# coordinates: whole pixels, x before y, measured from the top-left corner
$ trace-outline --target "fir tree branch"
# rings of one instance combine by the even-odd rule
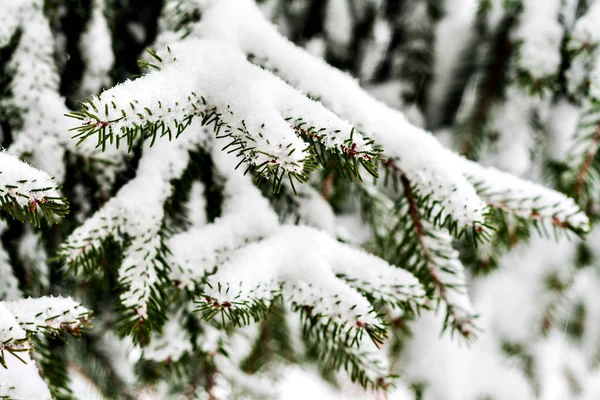
[[[428,193],[427,187],[420,182],[408,180],[406,173],[398,167],[394,160],[389,159],[385,162],[384,166],[386,173],[383,184],[387,185],[391,177],[395,189],[404,188],[405,180],[409,181],[411,185],[411,198],[421,211],[426,219],[431,222],[434,226],[442,229],[446,229],[455,237],[460,238],[468,231],[476,243],[482,242],[488,240],[491,227],[485,220],[479,221],[472,221],[470,225],[461,225],[459,220],[454,219],[452,213],[447,210],[444,204],[434,198],[431,193],[423,195],[423,192]]]
[[[484,205],[451,160],[451,153],[443,148],[431,135],[409,124],[402,114],[378,102],[365,92],[353,79],[296,47],[279,35],[275,28],[266,21],[252,2],[244,0],[243,4],[235,7],[243,7],[244,13],[230,13],[227,1],[208,5],[202,9],[205,16],[201,21],[191,24],[192,35],[199,37],[217,37],[236,45],[246,53],[255,55],[258,60],[269,60],[269,69],[296,87],[320,99],[323,104],[341,117],[346,118],[362,131],[367,132],[384,150],[383,159],[392,159],[413,182],[423,182],[422,197],[429,197],[431,201],[444,206],[462,232],[463,226],[471,226],[474,221],[483,222]],[[220,26],[229,26],[240,35],[224,35]],[[254,38],[250,40],[239,41],[238,37]],[[300,70],[298,64],[304,65]]]
[[[305,338],[312,346],[316,352],[320,363],[326,371],[337,371],[344,370],[348,375],[352,382],[358,382],[362,387],[377,390],[386,391],[396,377],[389,374],[389,369],[388,362],[376,345],[363,338],[358,347],[350,347],[341,345],[335,342],[322,341],[305,333]]]
[[[83,307],[69,298],[51,297],[44,297],[35,299],[24,299],[0,303],[0,365],[7,369],[6,352],[26,364],[29,359],[27,352],[32,351],[31,337],[38,333],[54,336],[58,336],[67,333],[77,336],[90,326],[89,321],[91,313]]]
[[[56,336],[64,333],[68,333],[74,336],[78,336],[92,326],[89,323],[92,317],[92,313],[84,307],[70,298],[57,297],[47,296],[48,297],[22,299],[13,301],[4,302],[5,307],[13,314],[20,327],[30,336],[39,333],[43,333],[50,336]]]
[[[107,242],[113,240],[122,246],[123,258],[119,271],[119,285],[125,289],[121,295],[119,326],[122,332],[133,335],[134,340],[142,340],[149,330],[159,330],[164,322],[164,306],[167,300],[164,291],[169,266],[168,257],[170,252],[166,244],[168,232],[165,226],[165,204],[172,195],[174,182],[183,174],[190,159],[190,151],[194,150],[203,139],[203,130],[199,128],[196,135],[189,135],[178,140],[164,143],[160,146],[145,149],[139,164],[136,178],[130,181],[108,202],[95,214],[73,232],[61,246],[59,256],[67,261],[69,268],[76,270],[83,267],[83,273],[90,274],[99,269],[99,256],[102,256]]]
[[[408,203],[409,214],[419,242],[425,257],[425,264],[429,272],[429,276],[435,288],[436,294],[445,305],[447,315],[444,322],[444,329],[450,327],[452,331],[458,331],[461,336],[468,340],[472,338],[477,327],[473,324],[477,316],[472,313],[470,309],[470,301],[468,301],[468,295],[462,294],[462,297],[467,298],[466,304],[460,304],[456,303],[457,298],[451,299],[449,294],[449,290],[457,291],[462,290],[466,291],[466,280],[464,276],[464,271],[457,256],[457,252],[452,249],[451,243],[445,243],[449,255],[454,254],[454,266],[450,261],[448,266],[442,266],[436,265],[435,258],[425,238],[426,233],[423,221],[415,198],[413,192],[411,183],[405,175],[401,175],[401,179],[404,192],[404,196]],[[456,278],[461,281],[460,286],[454,283],[449,284],[443,281],[440,274],[449,275],[458,275]],[[433,233],[430,231],[426,234],[434,239],[439,243],[445,239],[443,235]]]
[[[586,234],[589,230],[589,219],[581,210],[571,198],[537,184],[519,179],[509,174],[493,168],[486,168],[467,160],[458,160],[463,166],[466,176],[476,189],[479,196],[491,207],[500,212],[499,217],[504,213],[510,213],[519,223],[531,225],[540,232],[547,234],[547,228],[551,227],[556,235],[564,232],[571,231],[579,235]]]
[[[44,2],[40,0],[26,0],[15,3],[16,7],[4,7],[0,11],[3,25],[10,31],[15,21],[20,33],[16,47],[6,65],[7,75],[14,77],[8,83],[9,95],[0,98],[0,111],[10,110],[17,111],[15,118],[10,118],[9,122],[12,128],[12,141],[8,150],[13,154],[26,158],[35,166],[44,169],[59,182],[64,181],[66,170],[64,163],[65,150],[69,149],[72,153],[95,160],[99,154],[89,145],[75,147],[70,137],[68,122],[59,116],[69,111],[65,104],[65,100],[60,93],[60,77],[55,60],[55,43],[48,16],[44,12]],[[113,151],[102,155],[103,160],[113,161],[117,166],[111,169],[117,170],[123,155]],[[0,42],[4,43],[5,38],[1,37]],[[3,29],[0,34],[8,33]]]
[[[265,197],[263,197],[250,178],[234,168],[236,159],[213,146],[211,153],[215,171],[218,176],[219,185],[222,185],[222,196],[221,213],[215,221],[208,224],[192,225],[187,230],[172,236],[167,243],[173,254],[168,258],[171,265],[169,277],[178,287],[192,289],[198,284],[204,282],[209,274],[213,273],[215,268],[225,262],[232,253],[247,244],[256,241],[273,233],[278,225],[278,218]],[[272,195],[272,187],[265,182],[269,190]]]
[[[216,282],[203,293],[204,299],[198,301],[198,310],[203,312],[206,320],[218,315],[236,325],[245,325],[265,318],[274,300],[280,296],[296,311],[301,313],[305,332],[325,342],[337,342],[341,346],[357,346],[367,336],[377,345],[381,344],[386,335],[385,329],[368,301],[358,293],[369,293],[374,300],[391,303],[400,308],[409,303],[408,309],[417,308],[423,301],[422,289],[413,276],[405,271],[391,267],[380,259],[341,244],[314,230],[298,227],[285,227],[274,236],[254,245],[247,246],[232,256],[208,282]],[[305,247],[311,248],[311,260],[304,260],[299,249]],[[364,265],[369,265],[370,276],[364,276]],[[297,264],[297,268],[290,268],[290,260]],[[302,270],[312,265],[309,273]],[[260,264],[262,271],[258,275],[257,268]],[[307,246],[300,246],[304,240]],[[245,276],[239,274],[243,271]]]
[[[68,213],[68,201],[58,193],[59,188],[54,181],[47,174],[32,167],[20,161],[15,157],[5,152],[0,152],[0,207],[12,217],[21,221],[27,220],[35,226],[39,226],[43,218],[49,223],[57,223],[60,218]]]
[[[438,304],[443,303],[446,316],[442,331],[449,329],[453,332],[457,331],[466,339],[472,339],[477,328],[474,324],[476,317],[471,309],[470,301],[467,292],[467,285],[464,268],[458,257],[458,253],[452,246],[453,238],[445,231],[427,221],[415,195],[412,184],[404,174],[400,176],[404,200],[396,205],[375,188],[365,185],[361,186],[361,199],[366,215],[372,217],[369,221],[375,235],[375,252],[383,258],[412,272],[424,286],[429,300]],[[377,209],[369,209],[369,205],[377,204]]]
[[[308,172],[316,168],[314,160],[326,167],[331,164],[324,157],[331,157],[334,166],[350,179],[354,176],[360,177],[358,168],[361,164],[371,174],[377,175],[372,160],[377,157],[378,151],[372,148],[372,141],[362,137],[353,127],[274,77],[268,72],[249,64],[243,56],[223,43],[208,41],[190,40],[167,47],[166,52],[152,53],[160,66],[138,80],[114,88],[82,104],[83,110],[67,115],[82,121],[82,125],[74,128],[80,143],[96,134],[99,147],[114,142],[118,147],[123,139],[131,147],[142,131],[147,130],[153,144],[156,136],[178,137],[189,125],[194,117],[200,117],[203,125],[212,126],[216,137],[232,140],[225,148],[230,152],[236,152],[243,162],[255,167],[261,176],[273,178],[274,190],[278,190],[285,175],[300,182],[306,181]],[[240,101],[245,96],[254,93],[255,89],[249,88],[242,94],[249,82],[262,82],[263,93],[254,95],[257,109],[248,109],[249,101]],[[193,78],[192,87],[198,89],[202,96],[188,90],[189,84],[182,76]],[[301,110],[302,117],[288,116],[290,109]],[[161,82],[171,82],[167,90],[161,89]],[[228,72],[233,64],[238,66],[237,70]],[[220,90],[224,83],[231,91]],[[200,60],[206,65],[197,68]],[[146,98],[155,99],[151,101],[141,101]],[[302,139],[312,145],[307,146]]]

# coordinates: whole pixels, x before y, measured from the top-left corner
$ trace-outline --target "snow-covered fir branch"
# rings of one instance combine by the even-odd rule
[[[206,140],[202,130],[195,135],[187,135],[177,140],[163,143],[159,146],[144,148],[136,177],[130,181],[93,216],[74,231],[61,247],[60,253],[70,267],[76,271],[81,267],[89,273],[95,269],[109,238],[120,244],[123,252],[123,261],[120,268],[119,281],[125,289],[120,300],[128,315],[124,317],[127,329],[135,329],[148,323],[149,313],[154,321],[159,320],[164,313],[161,299],[161,279],[164,280],[168,266],[165,259],[168,252],[165,242],[167,234],[164,205],[173,192],[172,181],[180,178],[189,162],[191,153],[202,140]]]
[[[207,399],[315,397],[415,399],[595,399],[600,395],[598,337],[598,230],[593,227],[600,214],[598,146],[600,83],[598,1],[486,0],[379,1],[315,0],[156,0],[123,2],[86,0],[77,5],[62,1],[16,0],[0,5],[0,142],[8,151],[0,153],[0,201],[3,217],[0,235],[0,399],[76,399],[80,398]]]
[[[68,201],[59,193],[57,183],[45,173],[32,167],[21,161],[16,157],[4,151],[0,153],[0,207],[14,218],[20,220],[27,220],[33,224],[39,226],[42,219],[54,224],[61,217],[68,213]]]
[[[0,367],[0,397],[10,399],[32,398],[41,399],[52,399],[47,385],[41,378],[34,362],[28,353],[34,349],[32,343],[31,337],[39,333],[54,336],[68,333],[77,336],[84,330],[88,329],[91,312],[70,298],[48,296],[40,298],[29,298],[10,301],[0,301]]]
[[[242,53],[224,43],[191,39],[167,47],[166,51],[156,52],[156,59],[161,62],[159,70],[151,71],[142,79],[125,83],[107,91],[83,106],[84,110],[70,115],[83,121],[78,129],[81,142],[98,132],[98,142],[105,146],[107,141],[119,143],[124,137],[129,145],[143,128],[149,129],[153,142],[157,135],[179,136],[196,115],[206,125],[212,125],[217,137],[229,138],[229,151],[238,153],[244,162],[254,166],[266,176],[272,175],[276,189],[285,175],[302,182],[307,179],[306,173],[312,170],[315,157],[322,165],[329,166],[325,153],[332,153],[338,156],[334,161],[348,177],[359,174],[357,167],[359,162],[372,171],[371,161],[377,154],[369,141],[365,139],[348,124],[315,102],[308,99],[266,71],[248,63]],[[193,81],[191,91],[189,82],[177,78],[185,75]],[[315,149],[309,148],[305,141],[316,144]]]

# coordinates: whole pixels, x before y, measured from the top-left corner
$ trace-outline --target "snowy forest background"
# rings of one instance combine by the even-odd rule
[[[600,0],[0,0],[0,139],[4,152],[0,153],[0,399],[386,399],[407,400],[600,399],[600,235],[595,225],[600,213]]]

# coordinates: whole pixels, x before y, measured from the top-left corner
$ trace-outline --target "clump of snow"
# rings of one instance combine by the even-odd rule
[[[438,329],[442,315],[435,317],[429,313],[424,315],[412,325],[413,335],[406,345],[406,356],[399,366],[405,381],[427,384],[423,400],[434,400],[442,398],[448,400],[480,400],[482,395],[493,394],[496,400],[531,399],[536,398],[530,385],[515,363],[508,363],[499,348],[498,342],[491,332],[484,331],[471,346],[459,346],[448,334],[440,337]]]
[[[524,2],[524,9],[520,17],[519,26],[516,33],[517,40],[521,41],[517,63],[519,67],[528,73],[534,79],[539,79],[554,75],[558,72],[561,60],[560,50],[563,33],[563,29],[558,20],[559,12],[562,5],[560,0],[531,0]]]
[[[23,399],[52,400],[52,397],[46,384],[39,374],[39,370],[29,354],[25,352],[18,355],[26,362],[26,364],[10,355],[6,359],[7,369],[0,367],[0,398],[15,399],[19,400]],[[0,321],[2,321],[2,311],[0,311]],[[0,302],[0,310],[3,305]]]
[[[79,46],[85,67],[81,83],[80,91],[83,98],[97,93],[101,88],[110,83],[109,73],[114,63],[114,55],[112,49],[112,43],[111,36],[105,15],[105,0],[94,0],[92,4],[92,10],[90,19],[86,28],[80,38]]]
[[[575,24],[571,33],[571,43],[578,47],[583,47],[586,45],[592,45],[600,42],[600,27],[597,22],[600,18],[600,3],[595,2],[589,6],[586,14],[578,19]]]
[[[486,311],[482,317],[484,325],[504,339],[512,343],[526,343],[537,335],[535,329],[541,325],[545,310],[552,302],[556,301],[556,294],[550,293],[545,285],[546,279],[554,275],[565,281],[572,274],[570,262],[574,255],[574,247],[566,240],[555,241],[541,238],[532,238],[529,246],[522,245],[501,259],[502,268],[488,277],[477,281],[472,292],[474,305]]]
[[[512,173],[516,176],[525,176],[531,171],[531,154],[534,144],[533,137],[534,133],[529,123],[533,111],[538,103],[530,96],[524,93],[522,88],[512,85],[506,89],[506,101],[494,108],[490,130],[498,133],[498,138],[489,147],[488,151],[481,155],[484,164],[494,166],[501,170]]]
[[[180,321],[181,315],[171,314],[160,336],[155,338],[151,341],[150,345],[144,348],[143,358],[160,362],[166,361],[171,362],[176,362],[187,352],[192,352],[192,345],[190,336]]]
[[[200,282],[206,274],[226,260],[233,251],[252,241],[257,240],[272,233],[278,225],[278,217],[267,201],[253,183],[250,178],[234,168],[237,161],[233,156],[222,151],[215,146],[211,153],[216,172],[224,178],[222,213],[212,224],[193,224],[189,229],[170,238],[168,244],[173,254],[172,259],[175,265],[169,273],[171,279],[182,287],[192,287],[195,282]]]
[[[13,197],[19,206],[29,207],[32,203],[43,202],[50,200],[58,201],[61,197],[56,188],[57,183],[44,172],[32,167],[21,161],[16,157],[3,150],[0,154],[0,195]]]
[[[47,296],[39,298],[28,298],[4,302],[4,306],[13,314],[20,327],[27,331],[36,332],[42,331],[46,328],[61,330],[76,330],[82,322],[87,322],[90,312],[84,307],[69,297],[60,297]]]
[[[423,289],[417,280],[408,272],[391,266],[381,259],[338,242],[322,232],[306,227],[283,226],[270,237],[258,243],[249,245],[234,253],[226,263],[220,267],[215,275],[210,277],[211,286],[205,293],[221,305],[227,303],[234,308],[237,304],[250,305],[256,301],[270,301],[275,293],[283,293],[284,299],[299,306],[309,306],[314,314],[331,318],[340,325],[356,326],[379,325],[378,321],[369,302],[355,290],[373,292],[376,297],[394,302],[411,300],[421,304],[424,297]]]
[[[352,19],[350,2],[346,0],[331,0],[326,3],[324,28],[328,41],[333,43],[331,50],[341,52],[343,57],[350,46],[352,38]]]

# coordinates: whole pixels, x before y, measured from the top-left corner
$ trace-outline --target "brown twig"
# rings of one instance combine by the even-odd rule
[[[333,183],[334,174],[332,173],[328,174],[326,178],[323,181],[321,191],[321,196],[327,201],[329,201],[331,194]]]
[[[587,152],[581,167],[577,176],[577,181],[573,192],[577,195],[582,191],[584,184],[585,179],[588,174],[599,146],[600,142],[600,124],[598,124],[595,131],[590,147]]]
[[[453,316],[454,320],[454,325],[465,338],[469,338],[472,333],[468,326],[472,323],[472,318],[459,318],[454,309],[454,306],[449,302],[446,285],[442,282],[434,266],[432,266],[432,257],[427,247],[423,242],[424,230],[416,199],[413,192],[410,180],[402,173],[399,174],[404,191],[404,195],[408,202],[410,215],[417,234],[417,238],[420,244],[426,260],[426,264],[433,283],[442,301],[446,304],[447,312]]]

